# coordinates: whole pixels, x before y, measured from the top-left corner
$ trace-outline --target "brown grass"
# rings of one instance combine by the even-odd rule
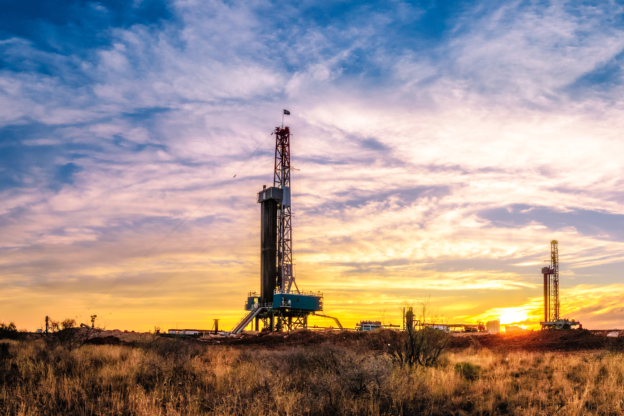
[[[357,348],[327,344],[270,350],[254,347],[237,349],[164,339],[137,339],[133,346],[89,345],[70,352],[61,347],[51,350],[41,341],[0,341],[0,415],[196,415],[410,415],[507,414],[530,415],[624,415],[624,361],[621,354],[606,351],[555,353],[524,352],[496,353],[486,349],[473,349],[444,353],[438,367],[409,369],[395,366],[386,354],[361,347]]]

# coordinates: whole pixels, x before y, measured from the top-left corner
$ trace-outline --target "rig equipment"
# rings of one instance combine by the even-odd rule
[[[301,291],[297,284],[293,270],[292,253],[292,234],[290,141],[292,135],[289,128],[282,125],[273,132],[276,138],[273,187],[264,187],[258,194],[258,202],[261,206],[261,287],[260,294],[250,291],[244,308],[249,312],[232,331],[233,335],[243,331],[248,325],[253,323],[256,331],[260,330],[261,321],[263,329],[271,332],[307,328],[309,316],[323,310],[323,294],[319,292],[314,293]],[[334,319],[342,330],[342,328],[337,319],[323,315],[317,315]],[[284,109],[284,114],[288,114]]]
[[[576,326],[582,327],[581,322],[560,317],[559,281],[559,267],[558,244],[558,240],[551,240],[551,247],[550,265],[542,268],[544,287],[544,322],[540,322],[542,329],[548,328],[553,329],[570,329]]]

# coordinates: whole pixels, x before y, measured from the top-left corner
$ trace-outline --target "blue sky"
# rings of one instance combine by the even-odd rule
[[[402,304],[429,296],[450,321],[508,315],[506,321],[534,322],[539,306],[539,269],[547,258],[549,240],[560,239],[567,312],[595,327],[615,327],[621,323],[617,306],[622,294],[620,272],[624,259],[622,161],[622,60],[624,45],[621,4],[590,4],[560,1],[477,2],[465,1],[390,2],[145,1],[4,3],[0,23],[0,221],[0,319],[35,328],[46,314],[83,317],[97,312],[109,327],[200,326],[215,317],[234,324],[247,291],[258,289],[258,213],[254,193],[271,180],[272,132],[286,107],[293,113],[287,120],[293,131],[294,194],[296,267],[302,286],[326,292],[326,307],[350,324],[362,318],[396,317]]]

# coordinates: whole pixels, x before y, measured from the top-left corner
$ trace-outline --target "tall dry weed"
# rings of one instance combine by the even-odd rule
[[[38,341],[0,341],[0,415],[359,415],[466,414],[491,415],[502,414],[535,415],[555,414],[578,415],[623,414],[624,362],[620,354],[609,351],[572,353],[494,353],[484,348],[470,348],[461,352],[446,352],[436,366],[409,368],[395,365],[389,354],[358,348],[354,349],[330,344],[277,350],[247,348],[239,350],[164,339],[136,339],[131,346],[90,345],[70,351],[61,347],[53,349]]]

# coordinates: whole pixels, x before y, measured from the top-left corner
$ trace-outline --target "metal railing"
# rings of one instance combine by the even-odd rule
[[[288,294],[299,295],[310,296],[323,297],[323,293],[319,291],[317,292],[310,291],[306,291],[302,290],[298,292],[288,292],[288,291],[279,288],[275,289],[274,294]]]
[[[235,334],[241,325],[246,321],[248,321],[249,316],[251,313],[250,311],[250,313],[244,316],[237,324],[231,332],[231,333]]]
[[[233,334],[237,334],[243,330],[264,308],[260,307],[261,308],[255,308],[240,321],[232,331],[231,333]]]

